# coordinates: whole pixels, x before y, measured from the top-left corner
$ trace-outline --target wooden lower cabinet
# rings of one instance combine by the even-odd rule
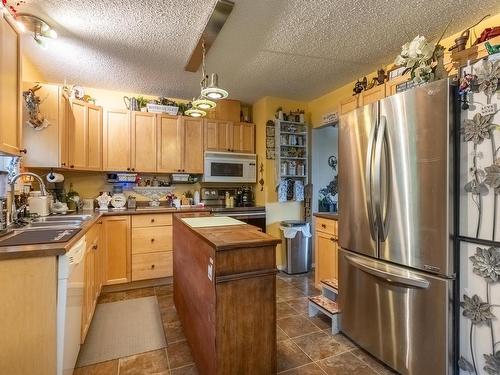
[[[84,294],[82,314],[82,319],[81,342],[83,344],[92,320],[100,293],[104,282],[104,272],[105,258],[106,254],[102,245],[102,222],[100,221],[90,229],[86,235],[86,247],[84,273]]]
[[[125,283],[131,281],[131,257],[130,234],[130,216],[122,215],[124,216],[111,216],[103,218],[103,240],[106,253],[105,278],[105,285]]]
[[[319,289],[321,280],[338,279],[338,241],[337,222],[338,221],[316,217],[315,220],[314,247],[315,251],[315,285]]]
[[[39,257],[33,258],[6,260],[0,261],[0,289],[1,293],[0,304],[1,317],[0,322],[0,374],[11,375],[42,374],[56,374],[56,347],[57,257]]]
[[[153,215],[137,215],[132,217],[132,281],[151,279],[172,276],[173,272],[172,264],[173,259],[172,220],[172,214],[155,214]]]

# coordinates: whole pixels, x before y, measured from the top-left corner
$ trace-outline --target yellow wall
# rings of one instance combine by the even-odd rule
[[[276,109],[281,106],[285,112],[294,111],[298,109],[302,109],[306,111],[306,118],[308,111],[308,107],[306,102],[268,96],[262,98],[253,104],[253,120],[256,126],[256,151],[259,163],[264,163],[264,175],[263,177],[265,182],[263,191],[260,191],[260,185],[257,185],[256,198],[257,204],[266,206],[267,233],[280,238],[279,222],[285,220],[297,220],[302,218],[303,210],[303,203],[295,202],[278,203],[277,200],[275,170],[275,160],[266,160],[266,122],[275,118]],[[278,244],[277,251],[277,266],[284,266],[284,255],[280,246]]]
[[[321,125],[323,113],[334,112],[338,110],[338,106],[341,100],[352,95],[352,91],[355,81],[354,81],[336,89],[322,96],[308,102],[307,106],[311,116],[311,122],[314,128]],[[470,46],[485,28],[500,25],[500,13],[487,19],[471,30],[471,36],[469,40],[468,46]],[[462,33],[460,32],[443,39],[440,43],[442,45],[446,48],[445,61],[450,58],[451,53],[446,50],[454,44],[454,40]],[[391,65],[396,56],[387,56],[387,64]],[[369,82],[371,77],[375,76],[376,72],[373,72],[367,76]],[[360,79],[363,75],[363,72],[360,72]]]

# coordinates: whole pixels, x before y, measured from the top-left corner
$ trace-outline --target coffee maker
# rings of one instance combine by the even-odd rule
[[[251,187],[242,187],[237,190],[236,197],[236,206],[239,207],[251,207],[255,206],[254,195],[253,191]]]

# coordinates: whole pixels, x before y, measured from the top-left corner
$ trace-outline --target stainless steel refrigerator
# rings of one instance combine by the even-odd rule
[[[452,290],[454,281],[452,235],[453,224],[452,185],[453,124],[452,107],[453,97],[448,80],[440,80],[394,95],[346,114],[340,121],[339,144],[339,241],[341,249],[339,255],[339,301],[342,312],[342,331],[360,346],[402,374],[450,374],[452,370]]]

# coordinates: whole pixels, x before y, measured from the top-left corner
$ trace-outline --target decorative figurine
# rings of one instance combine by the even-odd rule
[[[108,206],[110,202],[112,199],[107,192],[104,192],[97,198],[96,199],[99,205],[99,210],[106,211],[108,210]]]
[[[359,94],[364,90],[366,90],[367,86],[367,79],[365,76],[362,81],[358,81],[360,80],[358,79],[354,86],[353,91],[353,95],[355,95]]]

